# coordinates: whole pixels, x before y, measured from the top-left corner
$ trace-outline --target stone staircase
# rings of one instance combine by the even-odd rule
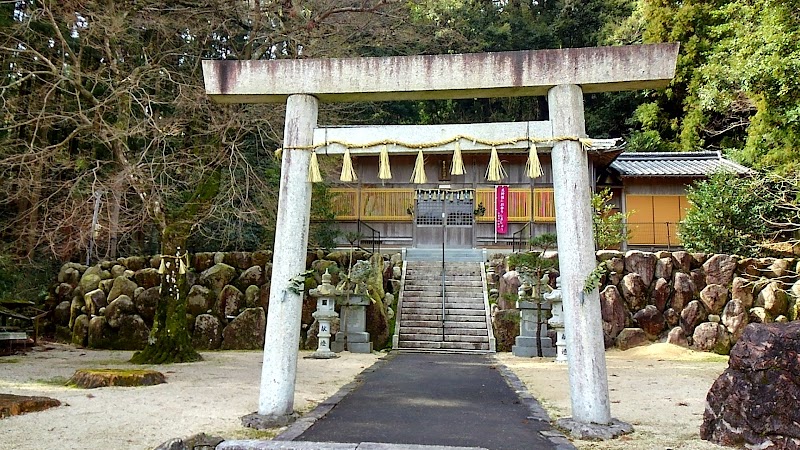
[[[482,264],[477,262],[445,262],[445,301],[443,321],[441,262],[419,261],[405,261],[402,284],[399,298],[398,319],[393,343],[394,349],[433,352],[474,353],[487,353],[495,351],[495,342],[487,312],[488,304],[485,288],[485,277]]]

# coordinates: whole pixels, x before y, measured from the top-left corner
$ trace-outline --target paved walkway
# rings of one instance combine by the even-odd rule
[[[414,444],[437,446],[475,447],[495,450],[568,449],[574,448],[561,434],[550,429],[548,416],[535,400],[527,394],[515,376],[487,355],[450,355],[403,353],[393,353],[377,365],[376,369],[362,375],[361,382],[352,392],[343,396],[333,408],[298,436],[283,438],[311,442]],[[506,379],[514,386],[512,390]]]

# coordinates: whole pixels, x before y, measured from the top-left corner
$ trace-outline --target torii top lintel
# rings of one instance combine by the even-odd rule
[[[553,86],[565,84],[580,85],[584,93],[664,88],[674,76],[679,43],[483,53],[360,58],[260,60],[247,61],[211,60],[203,61],[204,80],[207,93],[218,103],[258,103],[283,102],[290,94],[314,94],[321,102],[340,102],[474,98],[546,95]]]

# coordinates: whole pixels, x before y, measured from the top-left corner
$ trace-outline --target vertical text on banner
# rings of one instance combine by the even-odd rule
[[[495,218],[496,234],[506,234],[508,230],[508,209],[509,187],[508,185],[497,185],[495,188]]]

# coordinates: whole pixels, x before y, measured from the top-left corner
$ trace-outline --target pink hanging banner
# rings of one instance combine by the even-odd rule
[[[495,218],[496,234],[506,234],[508,230],[508,209],[509,185],[497,185],[495,188]]]

